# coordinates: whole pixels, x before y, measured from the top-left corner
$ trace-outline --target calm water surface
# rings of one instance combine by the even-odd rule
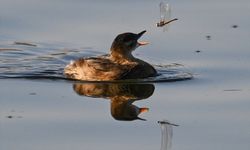
[[[230,150],[248,150],[250,146],[250,108],[250,79],[249,61],[250,55],[249,46],[250,25],[249,16],[250,2],[246,0],[234,1],[230,0],[208,1],[171,1],[172,7],[172,16],[180,19],[171,25],[166,33],[154,25],[159,19],[159,1],[140,0],[136,1],[77,1],[35,1],[27,0],[13,1],[1,0],[0,5],[0,137],[0,149],[7,150],[45,150],[91,149],[95,150],[104,149],[141,149],[150,150],[155,149],[192,150],[196,149],[215,150],[225,149]],[[148,31],[143,38],[151,43],[147,46],[139,48],[135,51],[134,55],[156,65],[163,75],[156,79],[150,79],[150,81],[160,81],[168,79],[184,79],[192,73],[194,79],[174,82],[124,83],[89,83],[65,80],[62,74],[63,67],[72,60],[84,56],[100,55],[107,53],[112,41],[117,34],[128,31],[139,32],[145,29]],[[180,126],[164,127],[156,122],[165,119]],[[140,114],[136,112],[141,108],[148,111]],[[161,141],[163,128],[165,129],[163,135],[165,143]]]

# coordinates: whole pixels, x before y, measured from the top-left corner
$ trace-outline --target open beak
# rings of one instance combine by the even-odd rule
[[[145,41],[137,41],[139,47],[140,46],[141,46],[149,44],[149,42]],[[147,31],[145,30],[137,34],[138,35],[137,38],[138,39]]]

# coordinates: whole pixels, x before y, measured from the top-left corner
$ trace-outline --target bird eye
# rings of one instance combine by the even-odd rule
[[[134,42],[132,41],[128,41],[127,40],[126,45],[131,46],[133,46]]]
[[[129,38],[125,38],[124,37],[123,42],[127,42],[126,43],[131,41],[131,39]]]

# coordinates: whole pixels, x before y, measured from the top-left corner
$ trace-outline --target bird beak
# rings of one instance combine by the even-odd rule
[[[140,46],[141,46],[149,44],[149,42],[143,41],[137,41],[139,47]],[[147,31],[145,30],[137,34],[138,35],[137,38],[138,39]]]
[[[138,35],[138,39],[147,31],[145,30],[137,34]]]

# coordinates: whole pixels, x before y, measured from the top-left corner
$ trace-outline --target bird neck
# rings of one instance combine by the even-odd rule
[[[116,62],[119,63],[123,64],[126,63],[124,64],[128,63],[132,63],[136,61],[136,58],[130,53],[132,52],[127,53],[123,53],[111,51],[111,59]]]

